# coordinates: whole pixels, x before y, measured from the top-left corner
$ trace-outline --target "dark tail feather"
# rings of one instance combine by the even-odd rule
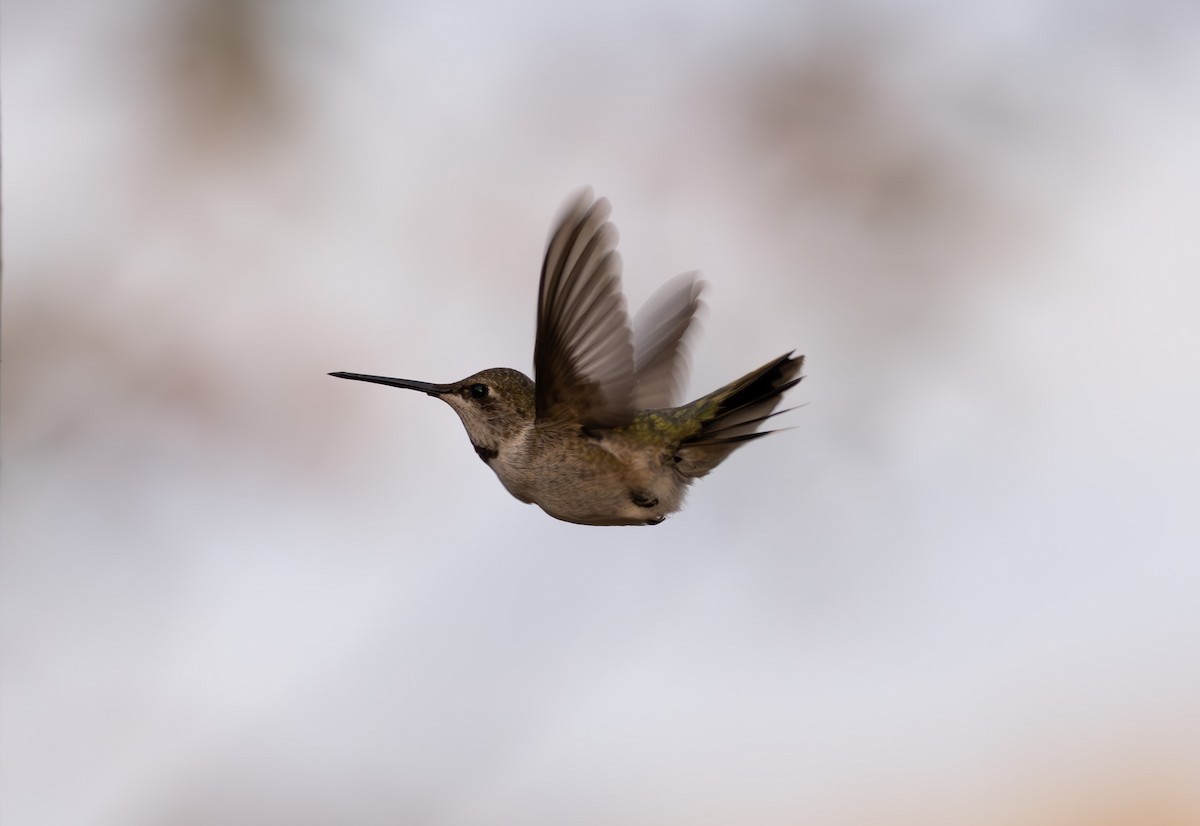
[[[801,381],[800,371],[805,357],[788,353],[695,402],[704,421],[700,432],[683,441],[676,453],[676,466],[686,476],[702,476],[711,471],[739,445],[772,431],[758,431],[759,426],[774,415],[783,393]]]
[[[794,406],[783,410],[775,410],[765,415],[752,419],[731,418],[723,422],[724,426],[716,425],[707,427],[703,432],[707,437],[735,438],[741,435],[763,435],[767,432],[774,431],[757,432],[757,426],[769,419],[796,409]],[[780,388],[780,393],[794,385],[795,381],[785,387]],[[701,437],[697,437],[696,442],[698,443]]]

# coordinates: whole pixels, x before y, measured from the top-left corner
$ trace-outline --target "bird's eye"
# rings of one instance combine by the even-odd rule
[[[488,387],[483,384],[476,383],[471,385],[468,389],[471,396],[476,399],[484,399],[488,394]]]

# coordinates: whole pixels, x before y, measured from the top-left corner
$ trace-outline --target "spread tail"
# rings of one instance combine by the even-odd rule
[[[769,418],[785,411],[775,411],[783,393],[801,381],[800,371],[805,357],[788,353],[689,405],[697,411],[697,417],[702,423],[700,431],[683,440],[676,452],[676,467],[684,476],[697,477],[707,474],[740,445],[773,431],[759,431],[758,427]]]

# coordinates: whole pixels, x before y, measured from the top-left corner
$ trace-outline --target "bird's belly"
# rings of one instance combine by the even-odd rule
[[[564,521],[588,525],[651,525],[661,523],[667,515],[679,509],[683,501],[672,502],[660,500],[654,505],[649,507],[636,504],[626,496],[616,495],[604,498],[593,498],[585,502],[549,494],[534,501],[549,515]]]
[[[536,504],[553,517],[573,523],[593,525],[635,525],[656,524],[682,507],[688,481],[667,464],[623,461],[605,451],[584,460],[570,459],[538,463],[539,472],[533,474],[496,460],[490,463],[506,488],[516,499]]]

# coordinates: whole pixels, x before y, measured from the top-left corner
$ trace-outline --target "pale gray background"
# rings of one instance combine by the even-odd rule
[[[1,816],[5,824],[520,824],[1195,823],[1200,816],[1199,305],[1200,19],[1195,4],[1167,2],[696,2],[515,3],[9,0],[3,6],[4,285]],[[789,431],[744,449],[694,489],[687,510],[655,529],[596,529],[559,523],[509,497],[476,457],[452,412],[425,396],[326,378],[338,369],[450,382],[486,366],[530,367],[537,268],[550,220],[569,191],[588,183],[613,200],[633,307],[671,274],[699,267],[712,285],[690,389],[698,395],[795,346],[810,358]]]

